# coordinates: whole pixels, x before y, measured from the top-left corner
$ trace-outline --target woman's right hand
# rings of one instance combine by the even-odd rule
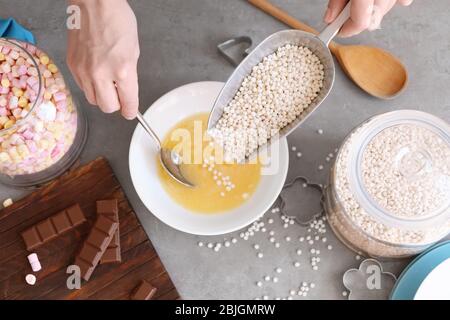
[[[353,0],[351,4],[351,18],[344,24],[338,36],[345,37],[349,37],[360,33],[365,30],[373,30],[378,29],[384,16],[397,4],[408,6],[414,1],[412,0]],[[324,21],[329,24],[335,20],[348,2],[348,0],[330,0],[325,14]]]
[[[77,83],[83,91],[89,103],[96,105],[104,112],[111,113],[120,110],[125,119],[132,119],[136,117],[139,103],[138,96],[138,84],[137,65],[139,54],[139,46],[137,24],[135,15],[126,0],[70,0],[71,4],[79,6],[81,11],[81,29],[69,30],[68,35],[67,63]]]

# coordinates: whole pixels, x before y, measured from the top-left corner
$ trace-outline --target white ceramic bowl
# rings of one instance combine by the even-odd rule
[[[260,182],[254,194],[243,204],[239,207],[222,213],[206,215],[193,212],[183,207],[172,200],[162,187],[157,171],[157,149],[154,143],[139,124],[134,131],[131,143],[129,157],[129,168],[133,184],[140,198],[148,209],[159,219],[173,228],[189,233],[199,235],[217,235],[232,232],[247,226],[259,218],[269,209],[280,193],[286,178],[289,160],[287,140],[284,138],[279,141],[278,146],[279,153],[278,160],[278,168],[273,175],[262,175]],[[210,112],[213,105],[224,84],[220,82],[199,82],[185,85],[169,92],[156,101],[147,111],[144,116],[158,136],[163,138],[172,127],[182,120],[194,114],[204,112]]]

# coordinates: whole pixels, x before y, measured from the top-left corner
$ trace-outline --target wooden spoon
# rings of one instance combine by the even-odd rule
[[[391,54],[379,48],[361,45],[341,45],[335,42],[331,42],[329,46],[330,49],[337,59],[345,73],[363,90],[372,96],[383,99],[392,99],[401,93],[406,86],[408,81],[408,73],[401,61]],[[284,11],[265,0],[247,0],[252,4],[272,16],[276,18],[290,27],[315,34],[319,34],[316,30],[305,24],[297,20]]]

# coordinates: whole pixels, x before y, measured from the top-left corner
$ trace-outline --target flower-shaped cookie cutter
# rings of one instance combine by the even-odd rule
[[[389,272],[385,272],[380,262],[371,258],[362,261],[358,269],[353,268],[346,271],[343,276],[343,283],[345,287],[349,292],[348,297],[349,300],[384,300],[388,299],[391,292],[397,279],[395,275]]]
[[[284,186],[279,197],[281,201],[280,208],[280,213],[292,219],[300,225],[305,226],[309,225],[313,220],[323,215],[324,213],[324,189],[322,185],[309,182],[307,178],[302,176],[297,176],[289,183]],[[312,214],[304,216],[298,208],[298,204],[303,202],[306,204],[314,206],[314,208],[305,209],[313,213]]]
[[[219,44],[217,48],[220,54],[229,62],[234,66],[237,67],[244,58],[250,53],[253,42],[251,38],[247,36],[238,36],[240,37],[235,37],[228,40]]]

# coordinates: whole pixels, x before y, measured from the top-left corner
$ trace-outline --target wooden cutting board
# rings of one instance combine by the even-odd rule
[[[0,299],[129,299],[131,291],[144,279],[149,282],[158,289],[154,299],[178,299],[179,295],[161,261],[138,220],[110,166],[105,158],[99,158],[84,166],[69,172],[10,206],[0,211]],[[96,218],[96,200],[117,198],[119,203],[120,235],[122,254],[122,263],[99,265],[88,282],[82,282],[81,289],[68,290],[66,283],[67,277],[66,270],[68,265],[72,264],[75,257]],[[25,282],[25,276],[32,271],[27,259],[29,253],[26,249],[20,233],[40,221],[76,203],[80,205],[88,221],[82,225],[34,250],[38,255],[43,269],[36,273],[37,283],[32,287]]]

